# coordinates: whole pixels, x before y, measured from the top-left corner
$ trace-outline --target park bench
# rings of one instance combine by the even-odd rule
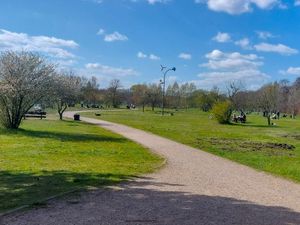
[[[29,111],[25,114],[24,115],[24,119],[29,118],[39,118],[41,119],[46,118],[46,112],[39,110],[35,111]]]

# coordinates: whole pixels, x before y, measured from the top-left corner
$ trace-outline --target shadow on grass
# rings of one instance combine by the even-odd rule
[[[245,122],[247,123],[231,123],[228,125],[243,127],[249,127],[264,128],[280,128],[280,127],[275,125],[275,126],[270,125],[258,124],[250,122]]]
[[[269,206],[232,198],[220,196],[216,196],[200,195],[184,192],[182,185],[155,182],[148,178],[130,182],[121,185],[122,190],[92,191],[68,198],[52,202],[50,208],[39,208],[32,213],[30,211],[18,217],[18,221],[26,221],[31,224],[56,224],[63,220],[69,224],[128,224],[132,225],[143,224],[156,224],[173,225],[177,224],[194,225],[230,225],[234,224],[253,225],[293,225],[300,224],[300,213],[287,208],[276,206]],[[61,178],[68,182],[70,174],[59,173],[57,174],[64,174]],[[5,218],[8,225],[9,218]],[[31,179],[35,179],[34,175]],[[15,218],[12,214],[11,218]]]
[[[0,171],[0,212],[25,205],[37,204],[40,201],[54,195],[79,188],[98,187],[104,185],[109,185],[130,179],[134,177],[121,174],[100,173],[96,174],[90,173],[75,173],[62,171],[46,172],[42,172],[41,174],[27,173],[21,173],[5,171]]]
[[[20,129],[16,130],[13,130],[5,131],[6,134],[8,132],[12,134],[17,134],[35,138],[48,138],[55,139],[60,141],[85,142],[93,141],[108,142],[126,142],[126,139],[121,137],[120,138],[116,137],[112,137],[107,135],[89,134],[72,133],[62,132],[53,131],[33,130]],[[5,132],[0,132],[0,134],[3,133]]]

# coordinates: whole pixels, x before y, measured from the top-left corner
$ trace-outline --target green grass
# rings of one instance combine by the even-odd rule
[[[31,119],[25,121],[19,131],[8,131],[0,129],[0,212],[24,205],[40,205],[42,199],[79,188],[88,188],[111,184],[129,179],[135,176],[152,171],[162,162],[162,159],[151,153],[143,147],[124,138],[93,125],[86,124],[82,122],[47,120],[39,120]]]
[[[80,114],[92,117],[120,123],[151,132],[174,140],[212,153],[249,166],[251,167],[300,182],[300,120],[286,118],[274,121],[277,126],[267,126],[267,120],[261,116],[256,114],[249,115],[247,118],[248,122],[244,124],[221,125],[209,118],[210,114],[195,110],[183,111],[175,112],[174,116],[167,115],[163,117],[158,113],[147,111],[143,113],[137,110],[123,110],[121,111],[101,111],[101,117],[96,117],[92,112]]]

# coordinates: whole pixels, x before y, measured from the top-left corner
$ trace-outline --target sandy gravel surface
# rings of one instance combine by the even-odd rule
[[[57,200],[50,201],[46,207],[20,212],[6,216],[0,219],[0,224],[33,225],[58,225],[62,224],[71,225],[107,225],[126,224],[139,225],[150,224],[183,225],[187,224],[204,225],[290,225],[295,224],[300,225],[300,185],[286,180],[269,175],[219,157],[140,130],[104,121],[86,118],[82,118],[83,121],[93,123],[112,131],[118,133],[147,147],[153,151],[167,158],[167,165],[156,173],[140,178],[135,181],[115,187],[87,192]],[[66,113],[71,118],[72,112]]]

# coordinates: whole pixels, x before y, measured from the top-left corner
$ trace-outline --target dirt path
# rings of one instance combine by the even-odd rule
[[[167,159],[167,165],[157,173],[148,175],[133,182],[109,189],[92,191],[70,199],[65,199],[50,201],[47,207],[14,214],[3,218],[1,224],[15,224],[54,225],[67,224],[102,225],[129,224],[137,225],[166,224],[170,225],[201,224],[210,225],[214,224],[231,225],[235,224],[246,225],[283,225],[300,224],[300,185],[289,181],[266,174],[210,154],[140,130],[104,121],[86,118],[81,119],[86,122],[93,123],[124,136],[149,148]],[[72,113],[67,113],[70,118]]]

